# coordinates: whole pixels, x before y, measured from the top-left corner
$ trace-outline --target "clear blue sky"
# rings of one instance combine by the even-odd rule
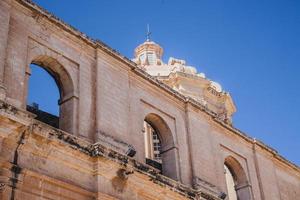
[[[105,0],[75,0],[33,0],[38,4],[63,20],[93,38],[101,40],[127,57],[132,58],[134,48],[145,40],[146,24],[149,23],[152,31],[152,39],[163,47],[165,52],[164,57],[165,62],[171,56],[187,60],[187,64],[197,67],[198,71],[204,72],[209,79],[219,82],[225,90],[230,92],[236,104],[237,112],[234,116],[234,126],[251,136],[261,140],[277,150],[285,157],[299,166],[300,162],[300,9],[300,0],[253,0],[249,1],[233,0]],[[51,112],[58,112],[49,104],[42,105],[36,92],[32,91],[30,95],[30,101],[36,101]],[[43,92],[50,102],[52,95],[57,100],[59,94],[49,87]],[[41,87],[44,78],[38,79],[33,76],[31,82],[38,82]],[[43,71],[34,70],[34,75]]]

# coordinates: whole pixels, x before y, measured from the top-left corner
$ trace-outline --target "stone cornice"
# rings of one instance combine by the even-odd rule
[[[190,104],[200,110],[211,116],[215,121],[227,129],[240,136],[244,139],[252,144],[255,144],[259,146],[272,154],[275,158],[289,166],[299,172],[300,168],[295,164],[289,161],[280,155],[279,155],[277,151],[262,142],[252,138],[247,135],[241,131],[234,127],[217,118],[217,114],[202,105],[198,102],[183,95],[177,92],[165,84],[158,80],[154,77],[148,74],[141,69],[132,61],[107,45],[103,42],[99,40],[94,40],[70,25],[65,23],[61,20],[47,11],[42,8],[38,6],[30,0],[15,0],[24,6],[44,16],[52,22],[66,31],[82,40],[88,44],[95,48],[99,48],[120,61],[126,64],[138,75],[144,78],[173,96],[186,103]]]

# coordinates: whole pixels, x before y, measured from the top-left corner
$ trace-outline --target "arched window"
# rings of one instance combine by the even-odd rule
[[[241,165],[236,159],[231,156],[230,156],[225,159],[224,166],[224,170],[227,189],[227,199],[230,200],[251,200],[251,187],[247,179],[246,173],[245,172]]]
[[[68,132],[76,134],[76,121],[77,117],[76,114],[77,98],[74,94],[74,86],[71,77],[65,68],[55,59],[46,55],[36,56],[31,63],[26,72],[27,86],[27,110],[37,115],[36,119],[52,126]]]
[[[173,137],[170,129],[165,121],[159,116],[155,114],[151,113],[146,116],[144,120],[143,129],[144,138],[145,146],[145,157],[146,163],[160,170],[162,174],[175,180],[178,180],[179,176],[178,176],[177,153],[177,149],[175,146]]]
[[[143,127],[144,137],[145,151],[146,163],[160,170],[162,170],[162,166],[161,165],[162,161],[161,156],[161,140],[159,134],[150,124],[145,121],[144,122],[144,129]]]
[[[30,67],[31,71],[28,88],[27,110],[35,114],[37,119],[54,127],[59,129],[59,107],[58,103],[60,98],[59,90],[54,78],[43,68],[35,64],[31,64]]]
[[[235,189],[236,183],[234,182],[236,182],[232,172],[231,171],[227,166],[228,165],[224,164],[224,169],[225,177],[226,181],[227,191],[228,200],[238,200],[237,198],[237,194]]]

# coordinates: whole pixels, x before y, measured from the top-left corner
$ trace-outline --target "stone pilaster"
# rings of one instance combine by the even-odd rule
[[[96,110],[95,117],[95,124],[96,134],[94,140],[97,141],[98,141],[99,135],[101,131],[100,130],[101,111],[100,106],[101,93],[101,89],[102,85],[100,82],[101,75],[100,68],[102,64],[101,61],[100,56],[101,58],[101,52],[99,48],[96,48],[95,53],[96,61],[95,68],[95,92],[95,106]]]
[[[10,17],[11,3],[10,5],[11,0],[4,0],[0,1],[0,99],[4,99],[6,95],[6,87],[5,89],[3,78],[4,80],[4,70],[6,55],[6,51],[8,39],[9,25]]]

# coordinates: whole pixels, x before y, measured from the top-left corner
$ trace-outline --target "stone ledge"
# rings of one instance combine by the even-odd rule
[[[108,148],[103,145],[98,143],[92,144],[58,129],[53,128],[47,125],[37,121],[33,125],[34,129],[39,128],[38,132],[44,133],[44,137],[48,137],[50,139],[56,139],[68,145],[73,149],[78,150],[92,157],[103,157],[118,163],[123,167],[127,169],[135,171],[143,174],[149,177],[152,182],[161,186],[166,187],[170,190],[178,193],[182,195],[191,199],[195,199],[199,196],[205,196],[206,199],[214,200],[221,199],[216,195],[205,192],[200,189],[199,190],[195,190],[185,185],[171,179],[160,174],[158,170],[148,165],[139,162],[127,156]]]

